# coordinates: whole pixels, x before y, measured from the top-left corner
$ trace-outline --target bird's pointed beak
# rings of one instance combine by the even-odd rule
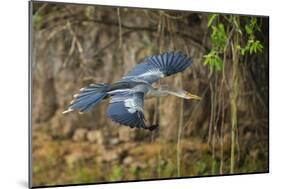
[[[192,94],[188,92],[186,94],[186,99],[192,99],[197,100],[201,100],[202,98],[196,95]]]

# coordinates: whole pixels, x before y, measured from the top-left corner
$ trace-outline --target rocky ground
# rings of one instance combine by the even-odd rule
[[[126,127],[120,127],[118,134],[114,137],[104,140],[103,133],[99,130],[89,130],[80,128],[76,129],[71,138],[61,139],[57,139],[50,135],[48,130],[45,126],[33,128],[32,158],[33,162],[32,173],[34,185],[50,185],[80,183],[85,183],[147,179],[168,178],[180,176],[182,177],[212,175],[213,174],[220,174],[220,167],[219,152],[216,157],[212,157],[211,150],[205,141],[195,138],[182,139],[180,142],[180,151],[177,151],[177,143],[173,142],[167,143],[149,136],[147,140],[141,141],[133,141],[130,133],[135,131]],[[242,172],[265,171],[263,162],[258,159],[256,151],[251,151],[247,157],[250,160],[245,167],[242,162],[241,166],[244,169],[238,167],[237,172]],[[224,162],[223,173],[227,174],[229,171],[227,150],[224,150],[226,161]],[[177,164],[177,157],[180,157],[180,165]],[[224,149],[229,149],[227,142]]]

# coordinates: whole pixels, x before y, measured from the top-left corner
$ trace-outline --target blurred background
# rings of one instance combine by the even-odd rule
[[[269,67],[268,56],[269,17],[258,17],[207,13],[112,7],[37,2],[33,2],[32,19],[32,177],[34,186],[45,185],[71,184],[184,177],[263,172],[268,172],[268,96],[269,90],[268,71]],[[92,83],[111,83],[118,80],[145,57],[168,51],[180,51],[192,57],[193,63],[191,67],[183,72],[163,79],[155,84],[168,84],[189,91],[202,97],[201,101],[188,101],[173,97],[164,97],[145,100],[145,115],[148,125],[159,124],[159,128],[154,131],[134,129],[116,124],[106,117],[107,102],[102,102],[91,111],[82,115],[75,112],[65,115],[61,114],[67,107],[73,96],[81,88]]]

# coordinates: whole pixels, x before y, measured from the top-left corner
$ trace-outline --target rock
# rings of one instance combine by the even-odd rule
[[[125,142],[129,141],[130,139],[130,128],[126,127],[120,127],[118,132],[120,141]]]
[[[111,145],[115,145],[119,144],[120,141],[119,138],[113,138],[109,139],[109,144]]]
[[[103,157],[99,156],[97,156],[96,159],[95,159],[98,164],[103,163]]]
[[[118,157],[119,157],[117,152],[114,150],[109,150],[111,151],[106,151],[102,154],[102,158],[98,161],[105,162],[110,162],[118,159]]]
[[[76,163],[77,163],[82,160],[84,159],[84,157],[82,153],[76,152],[74,152],[70,154],[65,156],[64,159],[66,163],[70,166],[71,166]]]
[[[96,143],[102,145],[103,143],[103,137],[102,132],[97,130],[92,130],[94,131],[89,131],[87,134],[87,139],[89,142]]]
[[[146,164],[138,161],[136,162],[131,163],[131,167],[132,167],[136,169],[145,169],[147,166],[147,164]]]
[[[87,134],[87,140],[90,142],[95,143],[96,141],[96,132],[94,131],[89,131]]]
[[[73,138],[74,141],[84,141],[86,137],[87,129],[82,128],[78,128],[74,133]]]
[[[123,163],[125,165],[129,165],[133,162],[133,158],[130,156],[126,156],[128,157],[124,158]]]
[[[124,143],[122,147],[123,149],[129,151],[131,149],[136,147],[137,145],[137,143]]]

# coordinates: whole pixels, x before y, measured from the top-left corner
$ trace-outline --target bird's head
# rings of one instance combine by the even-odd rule
[[[192,94],[189,92],[185,91],[185,93],[183,97],[184,98],[189,100],[192,99],[197,100],[201,100],[202,98],[196,95]]]

